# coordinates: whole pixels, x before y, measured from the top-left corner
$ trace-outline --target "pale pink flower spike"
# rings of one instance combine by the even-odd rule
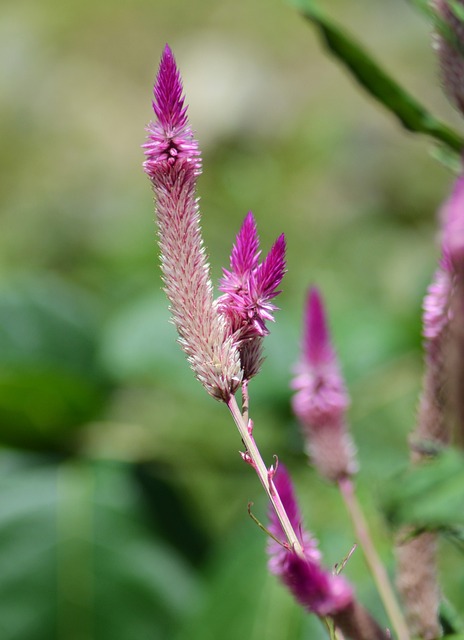
[[[297,374],[292,383],[292,388],[296,390],[292,403],[294,412],[301,424],[305,438],[308,455],[320,473],[328,479],[335,482],[356,472],[357,468],[354,445],[347,429],[345,414],[349,405],[349,399],[330,337],[321,296],[316,288],[312,288],[309,292],[305,311],[303,341],[301,357],[296,369]]]
[[[151,181],[155,196],[162,272],[173,320],[179,335],[179,341],[196,376],[210,394],[217,399],[227,402],[240,385],[241,377],[239,353],[226,321],[215,305],[209,267],[205,254],[200,226],[200,217],[196,192],[196,179],[201,171],[201,159],[197,143],[188,124],[180,77],[172,52],[166,44],[162,57],[155,85],[153,106],[157,121],[148,126],[148,141],[144,144],[146,159],[143,167]]]

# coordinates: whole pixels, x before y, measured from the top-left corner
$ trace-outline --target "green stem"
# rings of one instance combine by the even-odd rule
[[[363,550],[366,561],[375,581],[378,591],[390,620],[399,640],[410,640],[410,634],[388,577],[386,570],[374,546],[364,514],[354,492],[354,486],[351,478],[341,478],[338,484],[347,509],[351,518],[358,541]]]
[[[245,420],[234,396],[231,397],[227,404],[239,432],[252,466],[255,470],[278,518],[287,539],[289,546],[298,554],[303,556],[303,548],[291,524],[271,476],[262,458],[248,425],[248,421]]]

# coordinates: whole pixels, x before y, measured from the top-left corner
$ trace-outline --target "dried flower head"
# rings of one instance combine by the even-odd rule
[[[313,287],[309,292],[305,311],[303,345],[300,361],[296,368],[297,374],[291,385],[296,391],[292,401],[293,409],[302,426],[306,440],[308,453],[321,475],[332,481],[351,475],[356,471],[355,449],[347,430],[345,414],[349,404],[349,399],[334,350],[330,340],[322,299],[317,289]]]
[[[201,234],[198,201],[196,197],[196,179],[201,170],[201,161],[197,143],[188,124],[180,77],[172,52],[166,44],[161,61],[155,85],[153,106],[157,121],[148,126],[148,141],[144,144],[146,159],[143,166],[151,181],[155,196],[162,272],[173,320],[179,335],[179,341],[196,376],[212,396],[226,402],[239,386],[241,377],[239,354],[226,321],[214,303],[209,264],[206,258]]]

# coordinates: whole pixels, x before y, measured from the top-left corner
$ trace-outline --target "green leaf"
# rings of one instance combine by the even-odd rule
[[[105,463],[68,462],[54,465],[37,458],[2,455],[0,462],[0,633],[2,640],[124,640],[130,638],[148,638],[155,640],[170,638],[198,593],[199,585],[193,571],[170,545],[161,539],[146,515],[136,486],[131,479],[131,468],[125,465]]]
[[[97,361],[98,327],[95,303],[79,289],[48,275],[16,277],[0,284],[0,441],[12,445],[33,448],[59,448],[69,436],[71,430],[98,416],[109,388],[108,382],[99,369]]]
[[[446,634],[450,633],[459,635],[456,636],[449,636],[455,638],[460,638],[464,639],[464,623],[455,609],[449,601],[443,598],[440,604],[440,619],[443,629]]]
[[[342,62],[361,86],[373,97],[398,118],[405,129],[412,132],[425,134],[446,145],[455,152],[459,153],[464,146],[464,138],[448,126],[437,119],[422,105],[381,68],[364,49],[341,29],[328,19],[312,0],[294,0],[304,17],[315,25],[326,46],[335,57]]]
[[[402,472],[387,485],[382,499],[383,507],[388,519],[395,525],[402,525],[407,524],[418,528],[435,529],[445,529],[464,524],[464,456],[456,450],[448,450],[435,458]]]

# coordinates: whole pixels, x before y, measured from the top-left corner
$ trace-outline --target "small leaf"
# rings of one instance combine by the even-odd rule
[[[405,129],[412,132],[426,134],[446,145],[455,152],[459,153],[464,146],[464,138],[448,126],[437,119],[422,105],[381,68],[364,49],[341,29],[335,25],[326,17],[312,0],[294,0],[305,18],[312,22],[318,29],[320,34],[330,52],[345,65],[360,85],[372,96],[398,118]]]
[[[383,507],[388,519],[395,525],[402,525],[407,524],[418,528],[435,529],[445,529],[464,524],[464,458],[460,452],[453,450],[448,450],[435,458],[400,473],[386,488],[383,499]]]

